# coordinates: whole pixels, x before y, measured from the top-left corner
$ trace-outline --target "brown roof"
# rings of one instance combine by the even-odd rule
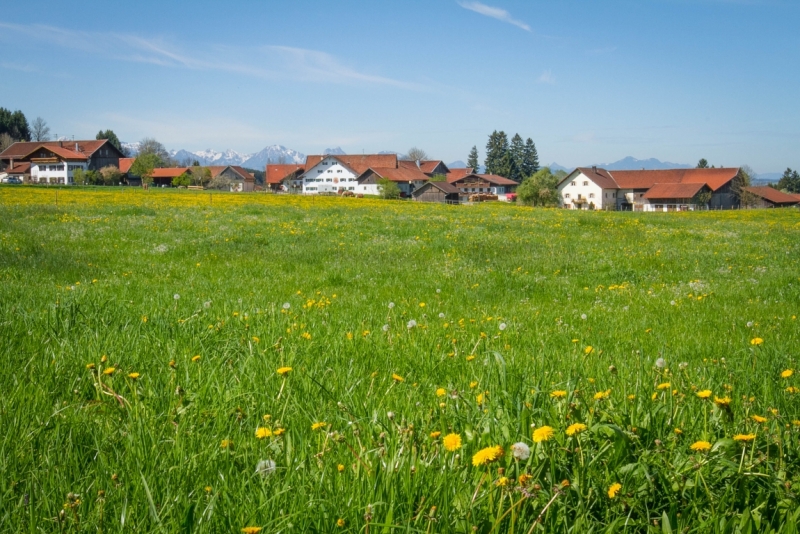
[[[254,182],[256,177],[241,166],[230,166],[233,170],[243,177],[246,182]]]
[[[619,187],[617,182],[610,172],[604,169],[596,167],[585,167],[576,169],[603,189],[616,189]]]
[[[455,186],[449,183],[442,181],[429,181],[428,183],[416,189],[411,195],[417,195],[428,185],[436,188],[447,194],[455,194],[459,193],[459,189]]]
[[[413,168],[407,167],[401,167],[397,168],[389,167],[373,167],[369,169],[385,179],[396,182],[426,181],[430,178],[414,166]]]
[[[473,174],[474,168],[456,168],[454,169],[448,169],[451,171],[447,173],[447,182],[451,183],[460,179],[468,175]]]
[[[123,173],[127,173],[130,169],[134,162],[136,158],[119,158],[119,170]]]
[[[19,159],[38,159],[33,155],[42,148],[54,154],[64,160],[76,160],[83,161],[88,159],[86,156],[78,152],[57,146],[44,146],[43,144],[39,144],[27,154]]]
[[[759,186],[757,187],[747,187],[744,189],[748,192],[758,196],[774,204],[786,204],[791,205],[800,203],[800,195],[796,195],[788,194],[768,186]]]
[[[450,181],[448,180],[449,183],[455,183],[464,179],[470,176],[478,177],[486,181],[495,185],[518,185],[518,182],[509,179],[498,175],[484,174],[478,174],[472,173],[464,176],[456,180]]]
[[[432,173],[435,169],[435,168],[441,164],[445,169],[449,170],[445,164],[440,160],[428,160],[424,161],[420,161],[419,169],[424,173]]]
[[[74,151],[77,143],[77,152],[89,157],[108,142],[108,146],[116,150],[105,138],[100,140],[55,141],[41,142],[18,142],[13,144],[0,154],[0,159],[18,158],[29,154],[40,146],[65,148]]]
[[[188,172],[189,173],[192,171],[187,167],[182,167],[180,168],[159,168],[153,169],[152,178],[174,178]]]
[[[382,167],[383,168],[398,168],[397,154],[376,154],[372,155],[315,155],[307,156],[305,168],[307,171],[327,157],[332,157],[354,171],[358,176],[370,168]]]
[[[654,184],[644,195],[645,199],[688,199],[692,198],[702,189],[707,185],[703,183],[670,183],[662,184]]]
[[[209,166],[207,167],[209,170],[212,178],[215,178],[224,172],[226,169],[231,168],[234,172],[242,177],[246,182],[250,182],[255,180],[254,176],[243,168],[239,166],[233,166],[230,165],[226,166]]]
[[[300,173],[304,172],[304,167],[298,164],[268,164],[266,167],[266,183],[271,184],[279,184],[288,176],[295,174],[299,171]]]
[[[31,163],[26,162],[15,165],[12,169],[8,169],[6,172],[10,175],[15,174],[13,175],[20,174],[26,174],[30,172]]]
[[[800,201],[800,193],[789,193],[789,195],[795,198],[799,201]]]
[[[611,171],[612,179],[623,189],[648,189],[655,184],[678,183],[706,183],[714,192],[738,175],[739,168],[713,168],[711,169],[681,169],[659,170],[637,170]]]

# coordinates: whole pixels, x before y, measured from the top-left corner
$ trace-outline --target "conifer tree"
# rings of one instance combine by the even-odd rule
[[[530,137],[525,142],[522,170],[523,178],[531,176],[537,173],[540,170],[538,154],[535,144]]]
[[[509,145],[507,135],[502,131],[495,131],[489,137],[486,147],[486,157],[484,163],[486,169],[485,173],[505,176],[510,171],[513,164],[509,152]]]
[[[474,173],[479,173],[479,163],[477,147],[473,146],[471,150],[467,159],[467,167],[471,167]]]
[[[525,173],[525,145],[521,136],[517,133],[512,139],[509,151],[511,159],[513,162],[513,168],[509,174],[503,176],[519,182],[530,175]]]

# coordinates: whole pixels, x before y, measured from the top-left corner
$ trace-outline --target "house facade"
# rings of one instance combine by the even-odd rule
[[[794,195],[786,193],[768,186],[760,186],[756,187],[746,187],[745,191],[751,195],[754,200],[751,204],[752,207],[765,208],[788,207],[800,205],[800,195]]]
[[[460,192],[458,187],[450,183],[438,181],[429,181],[414,191],[412,195],[415,201],[426,202],[432,202],[452,204],[460,204],[459,196]]]
[[[88,168],[88,157],[76,151],[54,146],[41,145],[19,160],[30,164],[30,182],[35,183],[58,184],[70,185],[74,183],[74,172],[79,169],[85,172]]]
[[[568,209],[595,209],[633,211],[685,211],[703,208],[718,209],[738,208],[739,202],[734,192],[734,183],[740,172],[740,168],[649,170],[627,171],[610,171],[596,167],[576,169],[560,181],[557,187],[560,207]]]
[[[230,192],[253,192],[255,185],[255,176],[250,173],[240,166],[232,166],[211,166],[207,167],[210,172],[212,180],[219,178],[226,178],[231,181]]]
[[[305,171],[304,167],[298,164],[267,164],[265,168],[265,186],[274,192],[301,192],[303,185],[303,175]]]
[[[448,179],[448,183],[452,185],[458,189],[460,200],[464,202],[468,201],[471,195],[480,194],[488,194],[497,195],[499,199],[504,199],[507,194],[514,192],[519,184],[517,182],[501,176],[486,174],[476,174],[472,173],[459,177]]]
[[[52,154],[45,159],[51,160],[55,157],[59,162],[41,162],[46,168],[36,169],[36,176],[48,183],[73,183],[71,172],[77,168],[78,162],[83,162],[83,170],[99,170],[109,165],[119,167],[119,158],[124,158],[124,154],[107,140],[93,140],[32,142],[18,142],[11,145],[0,154],[0,170],[15,167],[17,163],[28,162],[32,163],[31,176],[33,181],[34,168],[39,166],[30,160],[38,154],[37,150],[43,147],[51,150]],[[50,170],[50,165],[58,166],[64,164],[63,173],[57,169]],[[69,164],[73,166],[72,170],[68,169]],[[52,178],[56,182],[47,182]],[[58,157],[59,151],[63,155]],[[68,159],[72,163],[65,163]]]

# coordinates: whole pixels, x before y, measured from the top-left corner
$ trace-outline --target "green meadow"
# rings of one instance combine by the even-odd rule
[[[800,215],[797,209],[692,213],[612,213],[535,209],[503,204],[448,206],[360,199],[310,198],[161,191],[1,187],[0,203],[0,532],[312,532],[795,533],[800,515]]]

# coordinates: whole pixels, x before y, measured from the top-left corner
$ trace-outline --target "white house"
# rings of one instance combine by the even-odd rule
[[[577,168],[560,181],[557,187],[560,204],[563,208],[573,209],[612,209],[616,207],[618,186],[608,171],[593,166],[592,168]]]
[[[428,176],[423,173],[416,164],[409,165],[405,162],[400,166],[396,154],[372,154],[370,155],[316,155],[307,157],[302,176],[302,192],[306,194],[334,194],[347,191],[357,194],[376,195],[380,194],[379,180],[386,179],[397,183],[403,193],[409,194],[418,186],[428,181]]]

